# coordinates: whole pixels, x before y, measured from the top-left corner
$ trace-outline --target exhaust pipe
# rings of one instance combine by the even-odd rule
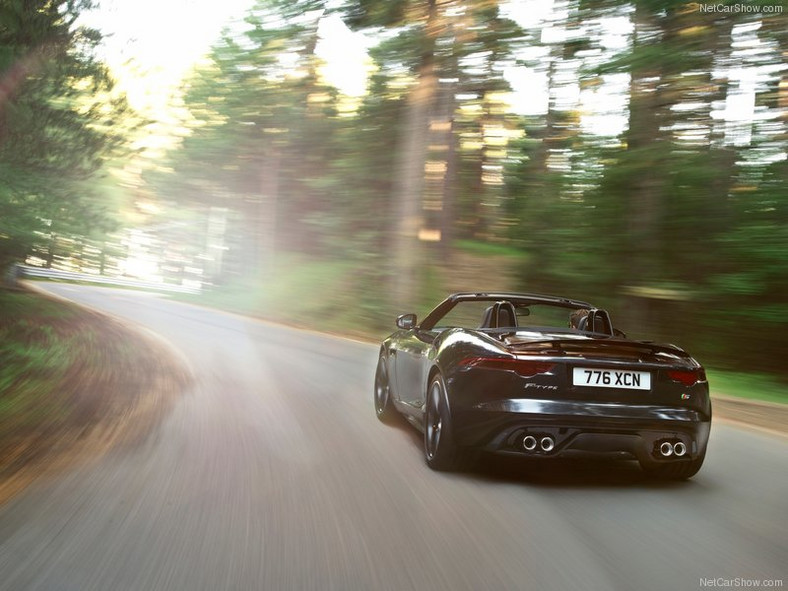
[[[685,455],[687,451],[687,449],[684,443],[680,441],[673,446],[673,450],[675,454],[677,457],[681,457]]]
[[[531,435],[527,435],[523,440],[523,445],[525,450],[530,452],[535,450],[537,446],[537,441],[535,437]]]
[[[555,446],[554,440],[550,437],[545,437],[541,438],[540,445],[541,449],[546,452],[550,452]]]
[[[668,457],[672,455],[674,451],[674,447],[671,443],[666,441],[661,444],[659,448],[661,455],[665,457]]]

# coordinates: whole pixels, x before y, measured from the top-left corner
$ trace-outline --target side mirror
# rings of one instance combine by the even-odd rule
[[[415,327],[417,322],[417,318],[416,314],[409,313],[411,314],[404,314],[397,317],[396,322],[396,326],[401,329],[406,330],[410,330]]]

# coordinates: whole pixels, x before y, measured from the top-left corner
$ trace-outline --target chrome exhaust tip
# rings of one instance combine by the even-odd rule
[[[523,440],[523,446],[526,451],[532,451],[536,449],[537,445],[537,441],[535,437],[531,435],[527,435]]]
[[[553,449],[555,445],[554,440],[550,437],[543,437],[540,442],[541,449],[545,452],[549,452]]]
[[[674,447],[671,443],[666,441],[661,444],[659,448],[660,453],[664,457],[668,457],[672,455],[674,451]]]
[[[673,450],[674,454],[678,457],[681,457],[685,455],[687,451],[687,449],[684,443],[680,441],[673,446]]]

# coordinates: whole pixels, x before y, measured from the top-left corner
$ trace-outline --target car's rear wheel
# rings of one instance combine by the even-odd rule
[[[425,410],[424,433],[424,447],[426,461],[430,468],[440,471],[448,471],[457,469],[461,466],[462,456],[453,439],[451,417],[447,402],[445,386],[441,375],[437,373],[431,381],[428,390]]]
[[[642,468],[650,478],[657,480],[685,480],[695,475],[700,469],[704,461],[704,455],[692,460],[655,464],[641,464]]]
[[[383,422],[388,423],[395,417],[396,411],[391,400],[390,385],[385,358],[382,355],[379,359],[375,377],[374,392],[374,401],[377,418]]]

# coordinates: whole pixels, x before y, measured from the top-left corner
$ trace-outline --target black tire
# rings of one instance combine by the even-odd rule
[[[381,356],[376,370],[374,390],[374,402],[376,414],[379,420],[385,423],[391,423],[396,415],[396,410],[391,399],[391,395],[387,369],[385,358]]]
[[[453,439],[451,417],[447,402],[445,386],[441,375],[437,374],[431,381],[427,391],[424,424],[424,448],[426,462],[431,469],[439,471],[450,471],[460,469],[463,458]]]
[[[704,461],[705,456],[701,456],[695,459],[687,461],[679,461],[667,463],[653,464],[640,464],[648,477],[657,480],[685,480],[690,478],[696,474],[700,469]]]

